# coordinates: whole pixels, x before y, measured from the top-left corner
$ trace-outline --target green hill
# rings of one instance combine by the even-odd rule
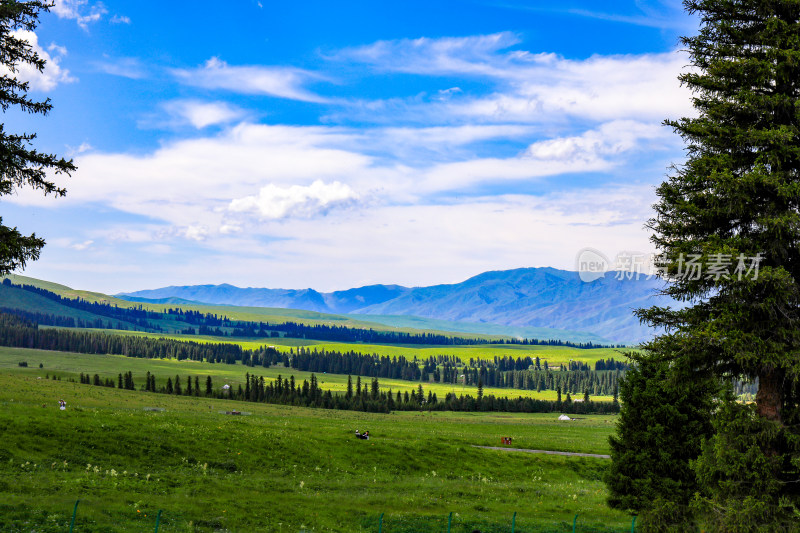
[[[88,302],[104,303],[124,308],[138,308],[161,313],[177,307],[205,314],[215,314],[221,316],[226,316],[232,320],[255,322],[266,322],[276,324],[291,322],[310,325],[340,326],[416,334],[429,333],[479,339],[495,339],[501,336],[408,327],[399,327],[348,316],[295,309],[255,307],[244,307],[225,305],[211,305],[199,303],[155,303],[151,301],[129,301],[100,293],[75,289],[62,285],[23,276],[11,274],[5,277],[15,284],[28,285],[47,290],[66,298],[80,298]],[[8,297],[8,305],[0,292],[0,307],[18,308],[30,312],[40,312],[66,316],[75,316],[70,308],[51,301],[44,307],[37,309],[38,304],[45,305],[42,299],[26,299],[22,296]],[[191,325],[187,323],[166,319],[152,321],[166,333],[177,333]]]

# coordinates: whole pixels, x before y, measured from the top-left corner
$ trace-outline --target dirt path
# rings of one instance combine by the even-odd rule
[[[523,449],[499,447],[487,446],[481,446],[473,445],[473,447],[485,449],[513,452],[556,455],[580,457],[588,457],[610,459],[611,455],[584,453],[559,451],[543,450]]]

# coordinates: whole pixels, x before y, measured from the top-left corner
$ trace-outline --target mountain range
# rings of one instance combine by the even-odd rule
[[[459,283],[410,288],[398,285],[373,285],[326,293],[310,289],[242,288],[227,284],[213,285],[174,286],[119,294],[119,298],[134,301],[177,303],[188,301],[238,306],[290,308],[330,313],[357,315],[399,315],[471,323],[497,324],[506,326],[535,327],[588,332],[613,342],[636,343],[652,337],[653,330],[639,322],[631,311],[641,307],[674,305],[673,301],[656,293],[663,285],[662,281],[648,278],[630,279],[612,272],[591,282],[582,282],[578,273],[546,267],[485,272]]]

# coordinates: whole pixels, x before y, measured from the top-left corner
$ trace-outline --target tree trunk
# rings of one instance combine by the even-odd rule
[[[756,396],[757,414],[765,419],[783,424],[781,412],[783,392],[784,371],[771,367],[764,367],[758,376],[759,384]]]

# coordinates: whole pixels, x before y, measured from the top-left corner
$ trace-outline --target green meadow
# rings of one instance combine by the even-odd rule
[[[259,404],[121,390],[41,378],[39,369],[10,368],[10,361],[21,355],[38,368],[37,355],[50,373],[76,373],[85,361],[68,354],[46,358],[47,352],[3,350],[0,372],[0,425],[4,440],[0,452],[0,530],[7,532],[67,532],[74,504],[80,498],[74,532],[153,531],[158,510],[163,510],[159,532],[224,532],[378,531],[378,517],[383,513],[382,532],[445,531],[448,513],[453,512],[452,532],[510,532],[513,513],[517,511],[516,532],[571,531],[574,515],[578,513],[578,528],[595,526],[594,532],[630,531],[630,518],[605,506],[606,490],[601,478],[608,460],[485,450],[473,445],[500,445],[500,437],[512,436],[514,447],[608,454],[607,440],[615,425],[614,416],[589,416],[569,422],[557,422],[555,415],[496,413],[406,413],[374,414]],[[155,369],[190,368],[190,362],[151,361]],[[108,356],[93,356],[96,368],[129,362]],[[354,430],[369,430],[373,437],[369,442],[353,438]],[[221,413],[235,408],[251,415],[231,416]],[[58,411],[57,400],[64,398],[68,410]]]
[[[262,376],[268,381],[275,380],[279,375],[287,379],[293,375],[298,383],[310,379],[311,373],[296,370],[279,365],[266,368],[258,366],[252,367],[239,364],[233,365],[173,359],[150,359],[111,355],[80,354],[74,353],[16,348],[0,347],[0,369],[35,377],[60,376],[63,380],[78,379],[80,373],[98,375],[102,378],[116,379],[119,373],[132,372],[137,386],[143,384],[147,371],[155,375],[158,386],[165,384],[168,377],[173,379],[178,374],[184,381],[188,375],[198,376],[203,387],[207,376],[211,376],[216,387],[226,383],[232,386],[244,385],[246,372]],[[484,394],[500,397],[526,397],[551,400],[556,400],[556,392],[549,390],[540,391],[485,387]],[[477,395],[476,387],[457,384],[431,383],[422,383],[425,393],[432,392],[442,399],[447,393]],[[347,387],[347,375],[319,374],[317,377],[321,388],[343,393]],[[390,379],[380,379],[381,389],[404,392],[415,391],[421,382]],[[594,396],[595,400],[612,401],[611,396]],[[27,362],[28,368],[19,368],[21,361]],[[365,384],[371,378],[362,378]],[[353,376],[353,384],[358,378]],[[40,363],[44,368],[38,369]]]
[[[137,335],[186,341],[218,343],[222,342],[237,344],[246,349],[256,349],[265,346],[273,346],[282,351],[287,351],[301,346],[319,350],[331,350],[345,352],[351,351],[390,357],[404,356],[408,359],[426,359],[432,356],[445,355],[456,356],[467,363],[470,358],[477,360],[492,360],[496,357],[507,357],[518,358],[523,357],[540,358],[542,362],[547,361],[552,368],[562,364],[567,366],[571,360],[588,364],[593,368],[595,362],[601,359],[622,361],[626,359],[625,353],[632,350],[627,348],[597,348],[585,349],[563,346],[500,344],[456,345],[378,344],[333,342],[310,339],[286,338],[244,338],[152,333],[114,330],[97,330],[87,329],[84,331],[100,331],[110,334]]]

